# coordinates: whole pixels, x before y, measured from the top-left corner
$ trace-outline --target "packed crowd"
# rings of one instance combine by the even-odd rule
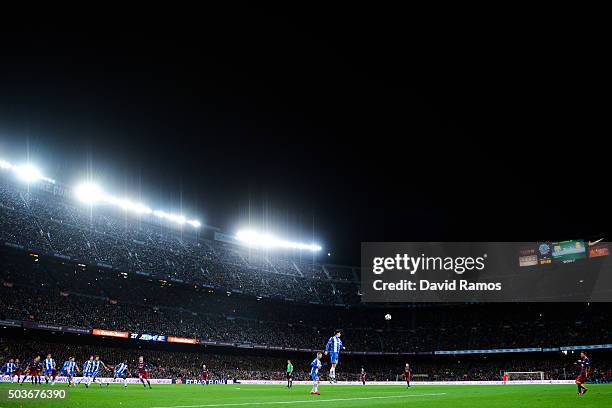
[[[0,177],[0,243],[13,245],[43,253],[49,253],[86,264],[95,264],[127,272],[143,272],[160,277],[175,279],[203,286],[267,297],[288,299],[299,302],[329,304],[357,304],[359,300],[357,268],[323,265],[315,262],[312,257],[291,253],[282,254],[248,250],[198,236],[196,232],[145,222],[135,217],[126,217],[110,208],[96,208],[95,212],[68,199],[42,191],[27,190]]]
[[[367,307],[339,307],[319,305],[304,305],[270,299],[262,299],[217,291],[117,272],[87,268],[74,264],[24,255],[11,255],[1,250],[2,266],[0,293],[0,318],[90,328],[98,328],[141,333],[172,335],[235,345],[253,344],[275,347],[320,349],[328,334],[340,326],[344,331],[345,344],[348,351],[385,352],[428,352],[439,350],[560,346],[610,343],[610,306],[606,304],[553,304],[451,305],[385,308]],[[382,318],[388,311],[394,318],[389,321]]]
[[[27,191],[0,178],[0,255],[1,259],[0,318],[90,328],[99,328],[142,333],[171,335],[234,345],[249,344],[289,348],[320,349],[326,337],[334,328],[343,327],[347,350],[358,352],[429,352],[437,350],[532,347],[611,343],[610,306],[604,304],[508,305],[430,305],[389,308],[360,306],[358,302],[358,269],[321,264],[287,254],[278,255],[248,250],[166,227],[142,222],[132,217],[122,217],[108,209],[97,209],[94,214],[64,198],[41,191]],[[382,318],[388,311],[394,316],[390,322]]]
[[[287,360],[291,359],[294,369],[294,380],[308,380],[310,355],[303,353],[281,357],[227,354],[216,354],[208,352],[185,352],[119,348],[94,345],[64,344],[26,340],[0,339],[0,366],[11,358],[20,358],[21,362],[30,360],[37,355],[45,356],[49,352],[59,364],[73,355],[80,364],[92,355],[98,355],[106,365],[112,366],[127,359],[130,373],[135,374],[136,362],[139,356],[143,356],[153,378],[200,379],[202,365],[206,364],[212,380],[284,380]],[[339,380],[357,381],[362,367],[366,370],[368,381],[393,381],[402,380],[403,367],[406,362],[411,365],[412,379],[416,381],[499,380],[504,371],[544,372],[545,379],[572,379],[577,371],[573,356],[556,356],[535,359],[533,354],[523,354],[522,358],[499,356],[488,358],[476,357],[461,359],[428,357],[428,358],[344,357],[337,374]],[[609,382],[612,378],[612,355],[600,353],[593,358],[593,370],[590,377],[592,382]],[[324,358],[323,379],[328,367]]]

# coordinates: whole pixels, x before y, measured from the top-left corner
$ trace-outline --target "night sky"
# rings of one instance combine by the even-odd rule
[[[252,7],[157,23],[124,22],[81,24],[86,31],[60,31],[55,27],[27,25],[19,32],[4,32],[0,41],[0,157],[18,163],[29,157],[49,176],[70,185],[89,176],[112,192],[128,194],[158,207],[181,210],[229,233],[247,225],[299,240],[321,242],[332,262],[358,264],[361,241],[473,240],[490,241],[564,240],[608,233],[610,222],[608,203],[610,151],[603,141],[609,136],[609,105],[600,100],[609,93],[599,63],[579,36],[554,35],[526,27],[503,29],[404,14],[393,10],[259,10]]]

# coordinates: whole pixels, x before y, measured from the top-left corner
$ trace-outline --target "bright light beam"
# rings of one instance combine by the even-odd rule
[[[31,183],[39,181],[45,181],[49,183],[55,184],[55,180],[54,180],[43,175],[41,171],[36,167],[30,164],[16,165],[11,164],[7,161],[0,159],[0,169],[12,171],[16,176],[20,180],[27,183]]]
[[[294,242],[277,238],[272,235],[259,233],[251,230],[241,230],[236,235],[236,239],[250,246],[264,248],[283,248],[303,250],[308,250],[314,252],[320,251],[322,247],[315,244],[309,244]]]
[[[76,198],[80,201],[91,205],[100,203],[104,203],[113,205],[123,209],[129,211],[139,214],[151,214],[163,219],[175,222],[181,225],[188,224],[196,228],[200,227],[201,223],[197,220],[190,220],[182,215],[173,214],[158,210],[154,210],[144,204],[130,201],[130,200],[114,197],[103,192],[101,188],[94,184],[88,183],[77,185],[73,191]]]

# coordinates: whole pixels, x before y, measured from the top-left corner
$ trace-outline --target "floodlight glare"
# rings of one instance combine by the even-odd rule
[[[315,244],[308,244],[289,241],[277,238],[269,234],[264,234],[249,230],[241,230],[236,235],[236,239],[250,246],[264,248],[283,248],[303,250],[308,250],[313,252],[320,251],[322,247]]]
[[[196,228],[201,226],[201,223],[197,220],[189,220],[186,222]]]
[[[43,179],[43,175],[41,173],[37,168],[29,164],[18,166],[13,168],[16,174],[19,179],[28,183],[36,181]]]
[[[154,211],[145,205],[140,203],[135,203],[130,201],[126,199],[120,199],[106,195],[105,200],[107,202],[115,205],[125,210],[133,211],[134,212],[144,214],[150,214]]]
[[[74,190],[74,194],[79,201],[91,204],[100,203],[113,205],[127,211],[133,212],[139,214],[150,214],[169,221],[175,222],[181,225],[188,224],[196,228],[200,227],[201,223],[196,220],[188,220],[185,216],[169,213],[159,210],[154,210],[144,204],[131,201],[127,199],[115,197],[105,193],[97,185],[90,183],[85,183],[77,186]]]
[[[40,181],[44,181],[55,184],[55,180],[44,176],[40,170],[34,166],[30,164],[19,165],[19,166],[11,164],[11,163],[5,160],[0,159],[0,169],[12,171],[16,176],[20,180],[24,182],[29,183]]]
[[[86,183],[87,184],[82,184],[76,187],[74,191],[75,195],[78,200],[83,202],[92,204],[101,201],[103,198],[103,194],[100,188],[94,184]]]

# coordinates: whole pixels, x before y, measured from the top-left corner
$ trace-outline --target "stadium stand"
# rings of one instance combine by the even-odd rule
[[[0,178],[0,257],[1,261],[0,320],[20,325],[31,322],[88,329],[101,329],[184,337],[218,348],[254,346],[306,353],[320,349],[335,328],[343,328],[347,353],[357,353],[345,364],[344,375],[356,375],[365,355],[378,357],[367,361],[370,378],[395,379],[396,371],[387,369],[405,356],[399,355],[388,361],[390,353],[423,353],[431,355],[433,351],[512,348],[552,347],[611,343],[610,305],[604,304],[429,305],[377,306],[364,307],[359,305],[359,268],[317,263],[313,258],[298,253],[257,251],[217,241],[201,233],[186,231],[125,216],[115,210],[102,208],[93,212],[61,195],[27,188]],[[420,367],[428,379],[497,379],[502,365],[514,371],[541,370],[553,377],[561,377],[564,361],[539,357],[537,367],[528,366],[533,357],[506,359],[506,366],[496,357],[470,365],[474,358],[467,357],[451,366],[422,361]],[[206,358],[218,369],[217,377],[276,378],[283,359],[272,352],[264,358],[244,352],[239,356],[212,354]],[[159,375],[188,376],[196,369],[182,363],[195,358],[170,351],[148,351],[151,360],[159,361]],[[41,345],[32,339],[22,343],[6,337],[2,344],[6,355],[29,354],[40,349],[62,351],[61,346]],[[112,361],[122,357],[124,351],[110,348],[98,351]],[[70,344],[78,355],[90,354],[90,346]],[[390,312],[394,319],[388,322],[381,317]]]

